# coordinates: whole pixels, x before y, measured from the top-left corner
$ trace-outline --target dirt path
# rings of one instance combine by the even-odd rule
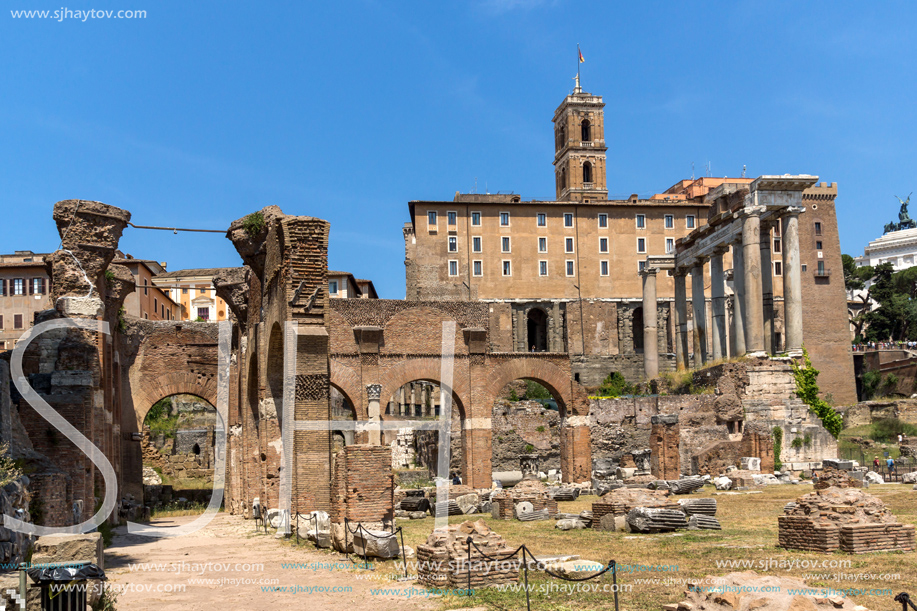
[[[268,535],[255,535],[253,523],[221,512],[207,528],[187,536],[159,539],[128,535],[123,527],[117,529],[112,546],[106,549],[105,568],[111,584],[120,589],[116,605],[119,611],[184,611],[201,610],[218,611],[286,609],[325,609],[339,611],[378,611],[385,608],[428,610],[437,608],[436,599],[423,598],[414,582],[391,582],[358,579],[357,575],[370,572],[348,570],[349,561],[342,555],[295,548]],[[372,593],[375,588],[402,588],[408,590],[413,586],[415,592],[412,596]],[[179,517],[154,521],[155,526],[170,526],[190,522],[194,517]],[[282,563],[299,563],[300,568],[282,568]],[[137,564],[158,565],[141,567],[133,566]]]

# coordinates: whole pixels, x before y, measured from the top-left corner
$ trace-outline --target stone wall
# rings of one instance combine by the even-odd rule
[[[883,419],[898,419],[911,424],[917,424],[917,399],[895,399],[891,400],[866,401],[857,403],[842,410],[845,428],[867,425]]]

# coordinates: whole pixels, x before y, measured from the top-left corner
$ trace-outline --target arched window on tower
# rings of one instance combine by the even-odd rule
[[[591,131],[591,125],[588,119],[582,121],[581,126],[581,140],[584,142],[592,142]]]
[[[565,127],[562,123],[559,127],[557,134],[557,140],[556,149],[559,150],[565,146],[566,142],[566,134]]]
[[[567,188],[567,178],[566,167],[563,167],[561,171],[560,180],[560,186],[562,190]]]
[[[592,164],[587,160],[583,165],[583,183],[592,183],[593,179]]]

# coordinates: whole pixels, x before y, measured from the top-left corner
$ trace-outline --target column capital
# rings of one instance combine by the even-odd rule
[[[766,206],[760,205],[753,205],[751,206],[747,206],[742,209],[742,212],[747,216],[759,216],[766,211]]]
[[[715,247],[712,252],[712,256],[721,256],[725,254],[729,251],[729,244],[722,244]]]
[[[650,275],[655,276],[659,270],[655,267],[647,266],[639,272],[641,276],[645,277]]]
[[[806,210],[804,206],[788,206],[781,212],[781,217],[790,217],[797,216]]]
[[[381,396],[382,384],[370,384],[366,386],[367,394],[369,400],[379,400]]]

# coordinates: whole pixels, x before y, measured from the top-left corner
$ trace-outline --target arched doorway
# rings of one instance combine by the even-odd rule
[[[643,311],[642,306],[633,310],[632,319],[632,333],[634,349],[634,352],[638,353],[642,353],[644,349],[643,326],[644,328],[643,315]]]
[[[336,421],[357,421],[356,411],[352,401],[340,388],[332,384],[330,388],[331,416],[331,420]],[[332,449],[335,454],[345,446],[355,444],[355,431],[351,429],[343,428],[341,429],[332,429]]]
[[[548,318],[546,313],[541,308],[532,308],[527,315],[527,335],[529,351],[536,352],[546,352],[548,349],[547,334]]]
[[[216,409],[210,402],[196,395],[178,394],[160,399],[148,411],[143,422],[141,448],[143,459],[143,502],[150,507],[154,518],[156,509],[176,503],[180,499],[186,499],[186,505],[203,510],[209,502],[212,491],[216,450],[215,445],[219,416]]]
[[[523,472],[523,457],[526,468],[536,465],[534,475],[541,479],[540,474],[559,482],[562,476],[561,447],[562,400],[543,384],[533,379],[519,378],[507,384],[494,402],[491,416],[492,436],[491,466],[494,480],[500,480],[505,487],[513,485],[528,473]]]
[[[278,429],[282,431],[283,405],[284,348],[283,331],[279,323],[275,323],[272,328],[269,340],[266,374],[269,397],[272,409],[266,409],[264,416],[268,417],[275,416],[278,424]]]

